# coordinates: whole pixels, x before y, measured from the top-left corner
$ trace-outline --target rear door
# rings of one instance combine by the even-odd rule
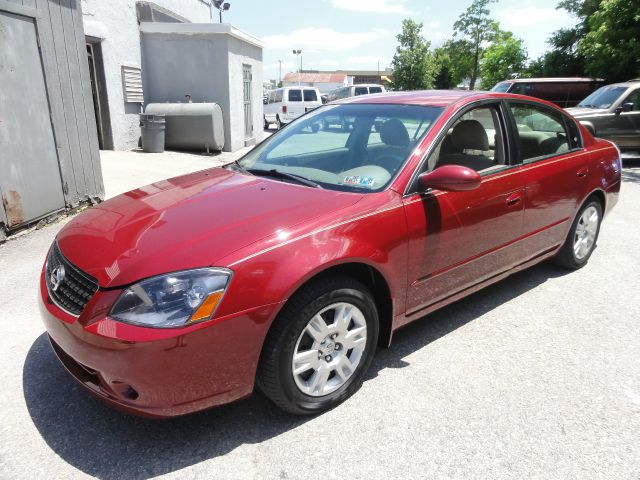
[[[580,135],[575,122],[556,110],[533,102],[507,101],[515,135],[513,149],[524,176],[525,187],[524,204],[524,235],[523,246],[527,260],[548,252],[563,244],[570,225],[581,201],[588,194],[589,180],[595,173],[590,167],[590,157],[582,148]]]
[[[305,108],[303,102],[303,93],[301,88],[292,88],[287,91],[287,99],[286,103],[287,109],[287,116],[290,121],[300,116],[305,112]]]

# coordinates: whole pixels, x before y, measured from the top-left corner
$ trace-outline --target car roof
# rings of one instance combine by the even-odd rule
[[[413,105],[436,106],[444,107],[452,104],[464,98],[473,97],[493,97],[497,96],[488,92],[480,91],[450,90],[429,90],[425,91],[393,92],[388,92],[372,95],[351,97],[331,102],[335,104],[369,104],[373,103],[382,104],[402,104]]]
[[[601,82],[604,80],[599,78],[577,77],[540,77],[538,78],[526,78],[510,79],[499,82],[498,83],[562,83],[595,82]]]

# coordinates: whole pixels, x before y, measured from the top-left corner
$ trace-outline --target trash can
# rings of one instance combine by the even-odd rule
[[[143,152],[154,153],[160,153],[164,152],[165,142],[165,114],[140,114],[141,138]]]

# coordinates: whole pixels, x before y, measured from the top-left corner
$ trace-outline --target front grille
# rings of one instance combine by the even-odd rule
[[[89,301],[98,289],[98,284],[96,279],[81,271],[67,260],[62,254],[59,249],[57,243],[53,243],[46,265],[45,278],[48,291],[50,297],[55,304],[67,312],[77,316],[81,313]]]

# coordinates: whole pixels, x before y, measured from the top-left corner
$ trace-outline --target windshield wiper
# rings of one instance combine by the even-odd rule
[[[250,173],[247,169],[240,164],[238,160],[234,160],[234,161],[223,166],[226,167],[224,168],[230,167],[241,172],[246,173]]]
[[[286,179],[291,180],[304,185],[316,188],[322,188],[319,184],[303,176],[291,173],[281,171],[274,169],[267,170],[259,169],[247,169],[246,171],[254,175],[259,176],[268,176],[276,178]]]

